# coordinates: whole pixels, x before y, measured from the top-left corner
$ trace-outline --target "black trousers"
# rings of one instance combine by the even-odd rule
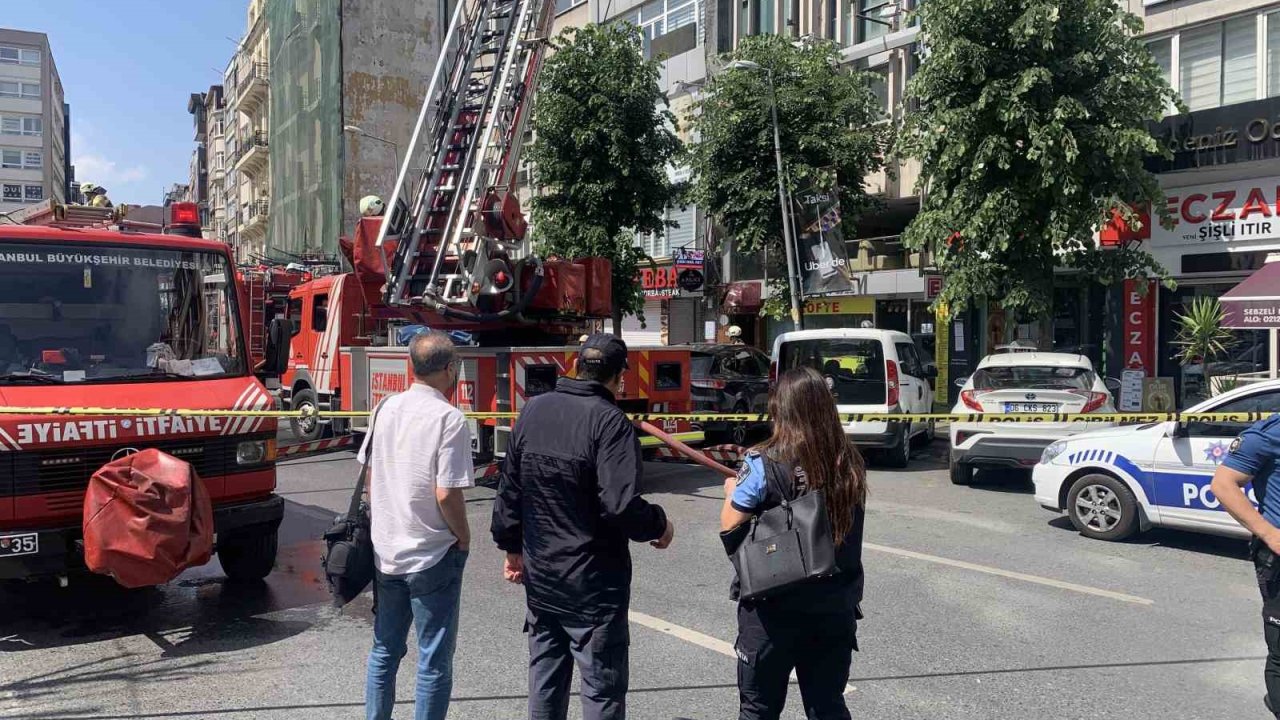
[[[602,621],[590,621],[542,612],[529,608],[525,624],[530,654],[529,677],[529,720],[566,720],[573,668],[576,661],[581,679],[581,698],[584,720],[624,720],[626,713],[626,695],[628,688],[629,625],[626,610],[621,611]]]
[[[1264,669],[1264,678],[1267,691],[1266,699],[1268,707],[1280,719],[1280,559],[1260,540],[1254,538],[1250,544],[1250,554],[1254,563],[1258,583],[1263,602],[1262,612],[1264,635],[1268,650],[1268,655]]]
[[[757,605],[739,604],[738,615],[739,631],[736,646],[738,657],[738,684],[740,696],[740,720],[778,720],[785,704],[791,671],[795,670],[807,719],[812,720],[850,720],[850,714],[844,699],[853,653],[857,648],[855,611],[843,609],[843,598],[830,603],[838,608],[799,608],[765,602]]]

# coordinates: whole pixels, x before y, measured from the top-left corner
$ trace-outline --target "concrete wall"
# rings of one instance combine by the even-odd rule
[[[395,145],[350,133],[343,133],[342,232],[351,233],[358,218],[358,201],[365,195],[376,194],[389,202],[398,169],[398,157],[404,156],[438,56],[453,4],[445,7],[443,0],[342,0],[342,125],[355,125],[368,134],[391,142]]]
[[[1280,9],[1280,4],[1270,0],[1169,0],[1144,7],[1144,0],[1127,0],[1129,11],[1144,19],[1144,33],[1149,34],[1157,34],[1181,27],[1199,24],[1243,12],[1252,11],[1273,7]]]

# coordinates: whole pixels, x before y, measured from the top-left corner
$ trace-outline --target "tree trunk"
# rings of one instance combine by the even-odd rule
[[[623,316],[620,308],[615,305],[612,311],[612,324],[613,334],[616,336],[621,337],[622,333],[622,322]]]

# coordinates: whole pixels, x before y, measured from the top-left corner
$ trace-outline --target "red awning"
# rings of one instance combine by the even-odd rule
[[[1224,327],[1234,329],[1257,329],[1280,328],[1280,262],[1269,262],[1222,296],[1220,300],[1224,310]]]

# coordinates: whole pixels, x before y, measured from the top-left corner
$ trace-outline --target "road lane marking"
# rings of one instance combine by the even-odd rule
[[[632,610],[628,614],[631,622],[731,658],[736,661],[738,657],[734,645],[719,639],[691,629],[680,626],[665,620],[636,611]],[[856,689],[851,685],[846,685],[845,694],[852,693]],[[794,671],[790,675],[792,681],[797,680]]]
[[[1117,592],[1034,575],[1005,570],[998,568],[907,550],[871,543],[864,543],[862,547],[888,554],[919,560],[1006,578],[1134,604],[1147,606],[1154,605],[1153,600]]]

